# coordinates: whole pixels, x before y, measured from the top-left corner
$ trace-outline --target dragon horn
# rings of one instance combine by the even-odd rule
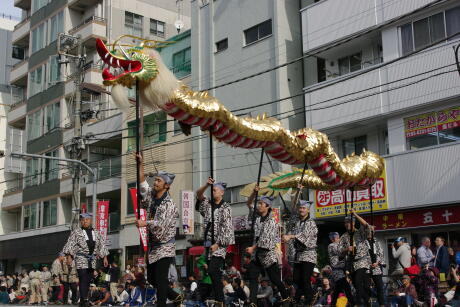
[[[131,60],[131,56],[130,58],[129,56],[120,44],[118,44],[118,46],[123,54],[127,59]]]

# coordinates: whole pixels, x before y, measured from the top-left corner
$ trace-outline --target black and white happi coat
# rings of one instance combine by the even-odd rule
[[[317,235],[318,231],[317,226],[314,220],[310,218],[303,220],[297,215],[294,219],[294,228],[292,232],[295,236],[294,243],[295,253],[295,257],[294,262],[308,262],[316,264],[317,260],[317,253],[316,249],[317,245]]]
[[[85,230],[80,227],[71,232],[67,242],[64,247],[62,251],[64,254],[71,255],[74,259],[77,269],[85,269],[89,268],[89,258],[85,255],[92,256],[91,261],[91,268],[96,269],[96,257],[102,258],[108,255],[109,253],[104,240],[99,233],[99,232],[93,229],[92,232],[92,236],[95,243],[95,247],[92,255],[88,255],[90,250],[86,241],[89,239],[87,234]]]
[[[379,264],[378,266],[372,269],[372,275],[382,275],[383,273],[382,266],[385,265],[385,259],[383,250],[380,244],[376,241],[374,243],[374,252],[376,256],[377,263]]]
[[[367,239],[370,230],[369,226],[361,226],[358,230],[353,233],[353,242],[355,247],[355,255],[353,263],[353,269],[354,271],[365,268],[369,270],[371,265],[370,250],[370,245]],[[350,246],[350,234],[346,231],[340,238],[339,244],[342,251],[346,249]]]
[[[175,257],[175,246],[176,222],[179,217],[178,209],[169,194],[165,195],[159,205],[155,207],[154,192],[145,180],[140,185],[140,192],[142,199],[141,207],[147,210],[147,222],[148,244],[149,248],[148,255],[149,264],[156,262],[162,258],[171,257]]]
[[[263,267],[267,268],[276,263],[278,263],[278,257],[276,251],[276,246],[280,241],[280,237],[279,228],[272,214],[272,210],[270,209],[267,215],[263,217],[256,213],[256,218],[254,228],[254,239],[253,243],[256,247],[256,256],[258,260]],[[253,210],[251,210],[248,219],[252,221],[253,214]]]
[[[345,260],[343,256],[342,258],[342,251],[340,250],[340,246],[339,242],[334,242],[329,244],[328,248],[328,252],[330,263],[332,270],[331,276],[333,281],[336,282],[341,279],[345,277]]]
[[[227,247],[235,243],[234,232],[232,220],[232,215],[230,205],[223,200],[219,206],[215,204],[214,215],[214,241],[220,247],[215,251],[210,253],[210,257],[221,257],[225,259]],[[206,233],[206,240],[211,242],[212,236],[212,228],[211,203],[207,197],[203,197],[205,198],[199,202],[199,211],[204,220],[204,229]],[[208,228],[207,233],[206,228]]]

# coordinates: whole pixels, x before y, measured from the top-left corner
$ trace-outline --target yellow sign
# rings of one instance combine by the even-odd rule
[[[460,107],[457,106],[442,110],[434,112],[425,113],[410,117],[404,119],[405,127],[405,132],[406,138],[414,137],[431,133],[435,133],[438,131],[460,127]]]
[[[316,218],[328,217],[332,216],[343,215],[345,214],[345,190],[321,191],[316,190],[315,195],[315,200]],[[379,211],[388,209],[386,181],[386,172],[384,168],[381,178],[380,176],[372,187],[373,209],[375,211]],[[353,209],[357,212],[370,212],[370,204],[369,189],[364,190],[354,191],[353,202]],[[351,208],[352,192],[347,189],[347,198],[346,196],[348,210]]]

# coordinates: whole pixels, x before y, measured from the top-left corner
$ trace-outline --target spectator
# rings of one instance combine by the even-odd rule
[[[392,275],[403,275],[404,273],[404,269],[410,267],[411,265],[411,253],[410,246],[405,242],[405,238],[401,237],[398,237],[394,242],[392,246],[392,254],[393,258],[397,261],[395,271],[392,272]]]
[[[435,258],[430,248],[431,244],[431,241],[429,237],[423,237],[422,239],[422,243],[421,247],[417,250],[417,259],[418,265],[422,268],[433,267]]]
[[[0,289],[0,304],[9,304],[10,301],[9,294],[8,294],[6,286],[1,286]]]
[[[225,276],[225,277],[222,278],[223,290],[225,302],[225,304],[229,304],[232,300],[229,294],[231,294],[235,291],[234,290],[231,283],[230,282],[229,278]]]
[[[417,247],[414,245],[412,245],[411,248],[411,266],[416,265],[417,265]]]
[[[247,301],[248,303],[249,301],[250,294],[250,290],[249,288],[246,284],[244,280],[241,280],[241,287],[245,293]]]
[[[265,278],[261,280],[261,285],[257,293],[257,298],[259,303],[258,305],[266,307],[268,306],[272,306],[273,294],[273,290],[271,286],[269,284],[269,280]]]
[[[438,236],[435,240],[436,249],[436,253],[434,262],[434,266],[438,269],[440,273],[444,273],[447,274],[449,270],[449,256],[447,247],[444,245],[445,241],[443,237]]]
[[[252,302],[256,302],[257,300],[257,293],[259,285],[258,283],[258,279],[260,272],[260,268],[252,261],[251,260],[251,255],[247,253],[245,253],[243,259],[244,262],[242,267],[243,277],[243,278],[248,285],[249,287],[250,297],[250,301]]]
[[[133,282],[129,284],[129,288],[130,292],[129,293],[129,297],[127,301],[123,302],[123,304],[125,307],[132,306],[142,306],[143,303],[141,291],[141,288]]]
[[[125,290],[123,285],[121,284],[120,283],[117,287],[117,292],[115,302],[119,304],[124,302],[128,301],[129,297],[129,295],[127,291]]]
[[[241,280],[241,274],[233,265],[231,260],[230,258],[227,262],[226,275],[230,280],[233,280],[235,278],[240,278]]]
[[[242,305],[243,304],[246,302],[248,297],[246,295],[242,287],[242,282],[240,278],[235,278],[233,281],[232,286],[234,291],[233,293],[229,293],[228,296],[231,297],[233,302],[237,303]]]
[[[187,297],[187,301],[186,305],[189,306],[200,306],[200,297],[199,292],[198,285],[193,275],[192,275],[188,277],[190,283],[189,288],[187,292],[188,293]]]
[[[433,268],[430,268],[423,270],[420,280],[421,287],[419,287],[419,300],[423,300],[425,302],[429,305],[430,305],[432,297],[437,295],[438,291],[439,280],[436,276],[436,275],[435,271],[438,269]]]
[[[97,287],[96,288],[96,284],[90,284],[90,287],[88,295],[90,305],[95,305],[97,301],[99,301],[101,298],[101,294]]]
[[[326,276],[322,280],[321,288],[319,288],[317,301],[314,305],[331,305],[332,301],[332,297],[333,289],[331,286],[330,281]]]
[[[449,263],[452,267],[453,264],[454,266],[456,265],[455,252],[453,248],[451,247],[448,248],[449,259]]]
[[[415,300],[417,300],[418,297],[415,286],[411,284],[411,280],[409,276],[408,275],[404,275],[402,279],[402,286],[396,291],[395,295],[397,296],[393,297],[391,305],[394,306],[406,306],[413,305]]]
[[[205,301],[208,297],[211,292],[212,287],[211,286],[211,279],[208,273],[208,267],[206,258],[205,254],[202,254],[197,260],[197,266],[200,272],[201,279],[200,288],[200,296],[203,301]]]
[[[458,270],[455,266],[451,266],[451,270],[450,268],[451,274],[450,274],[452,281],[452,286],[456,286],[455,292],[453,298],[449,303],[452,307],[459,307],[460,305],[460,278]]]
[[[110,266],[108,273],[110,276],[110,290],[113,300],[115,300],[117,295],[117,290],[118,282],[120,278],[120,269],[115,261],[113,261]]]
[[[109,286],[105,285],[100,288],[100,298],[95,303],[95,305],[102,306],[108,306],[113,304],[113,301],[112,296],[109,290]]]

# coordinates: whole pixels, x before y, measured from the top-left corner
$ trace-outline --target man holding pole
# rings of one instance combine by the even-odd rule
[[[246,252],[250,254],[255,254],[255,264],[265,270],[270,280],[279,290],[283,300],[283,303],[289,303],[289,294],[282,281],[281,280],[281,274],[278,261],[278,257],[276,249],[276,245],[280,242],[280,234],[275,220],[272,215],[272,207],[273,197],[262,196],[257,202],[257,211],[254,212],[253,204],[260,187],[256,186],[252,195],[248,198],[247,203],[249,210],[249,218],[252,218],[254,213],[257,216],[254,223],[254,232],[253,245],[247,248]],[[251,304],[257,304],[257,300],[254,300],[255,296],[251,293],[258,291],[253,285],[250,285],[251,300]]]
[[[222,269],[224,265],[227,247],[235,243],[231,209],[229,204],[223,200],[226,184],[222,182],[216,182],[210,176],[205,184],[197,190],[198,209],[204,219],[205,235],[205,246],[210,244],[208,272],[211,278],[214,297],[218,306],[223,306],[224,298],[222,279]],[[205,190],[212,185],[212,200],[204,196]]]
[[[142,155],[138,152],[136,155],[137,161],[140,165],[139,169],[140,185],[140,194],[142,198],[142,202],[141,207],[145,208],[147,212],[147,220],[145,221],[138,219],[135,224],[139,227],[147,227],[148,239],[148,255],[147,280],[157,289],[157,306],[161,307],[166,306],[166,300],[167,298],[178,304],[182,300],[182,296],[174,291],[169,286],[168,275],[169,269],[175,257],[175,247],[176,221],[179,217],[178,210],[175,204],[169,194],[170,187],[176,175],[163,171],[159,171],[155,176],[154,182],[152,188],[145,180]]]

